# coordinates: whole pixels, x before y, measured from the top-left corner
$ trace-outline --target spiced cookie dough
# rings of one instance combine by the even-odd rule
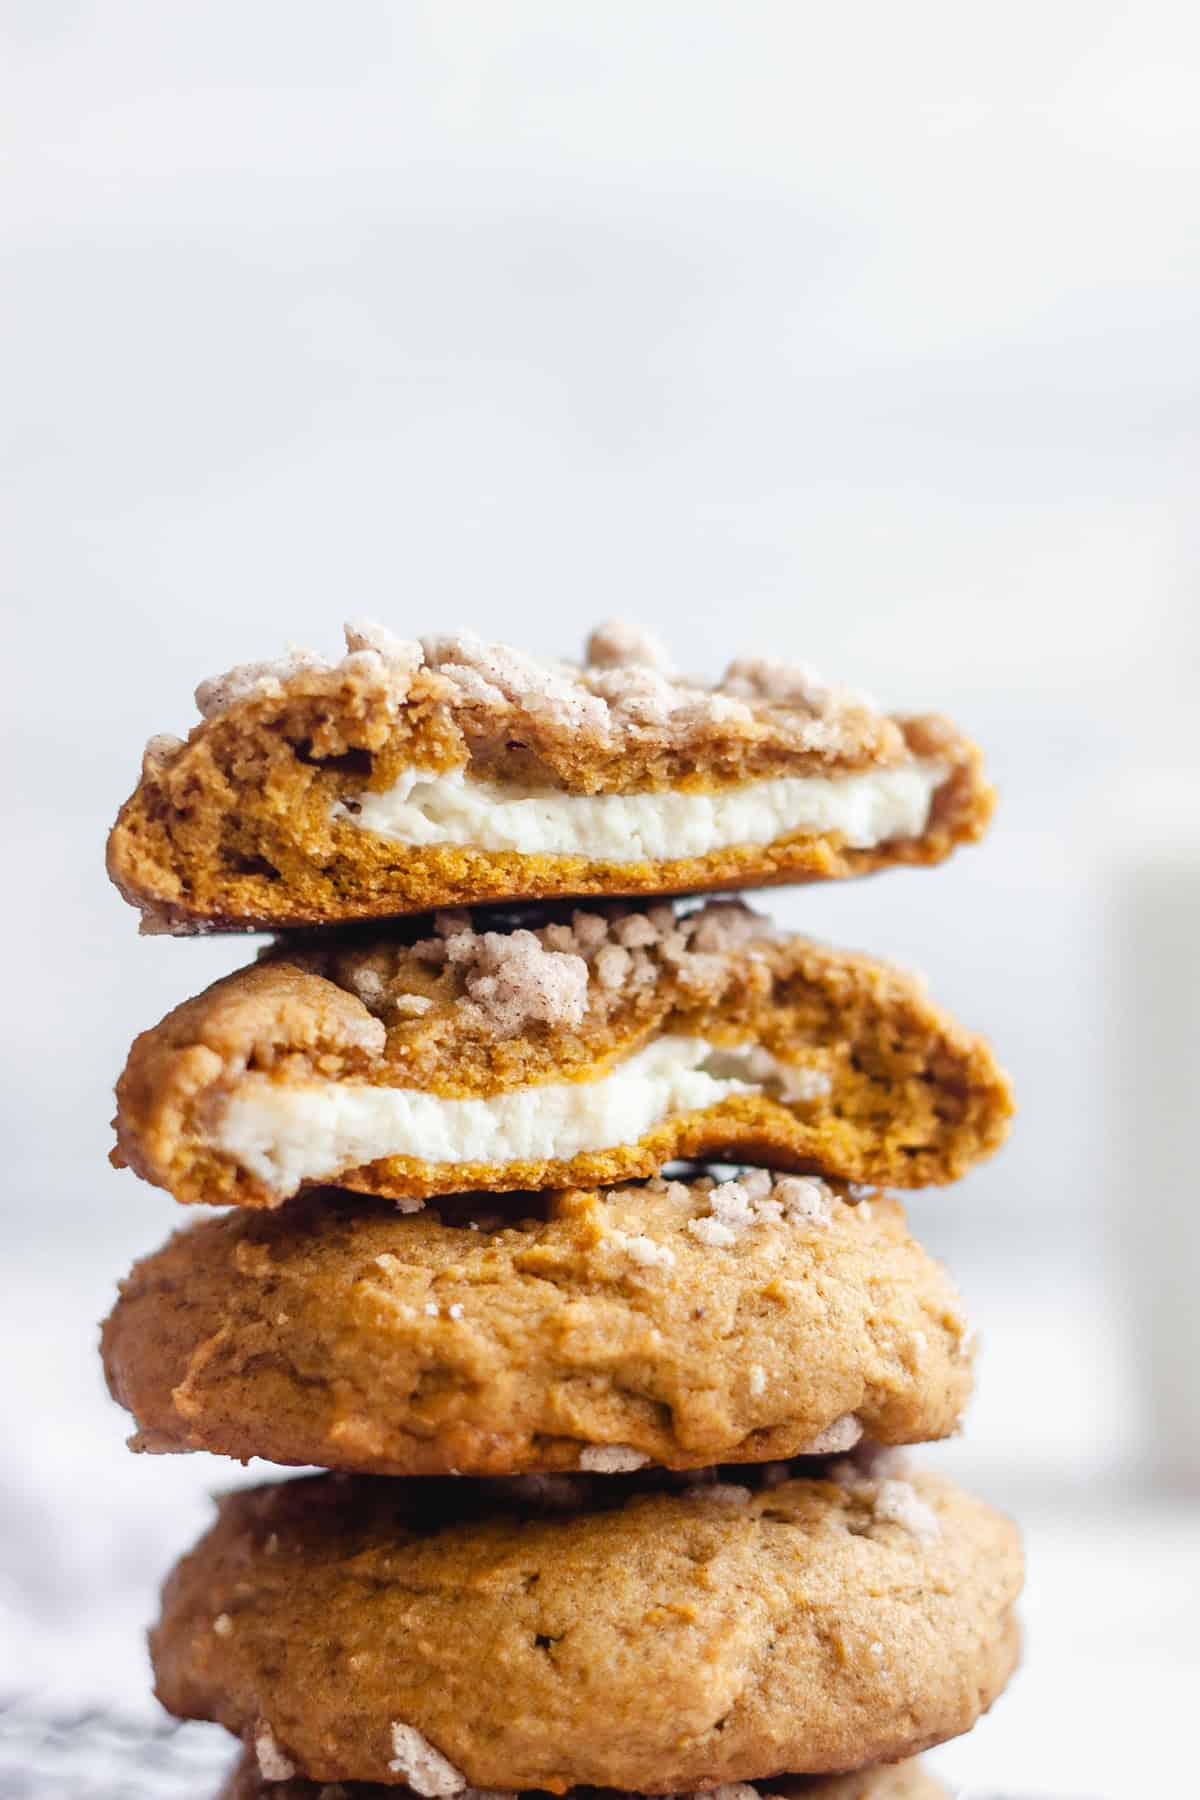
[[[431,935],[399,932],[354,942],[280,947],[268,961],[225,978],[137,1038],[118,1086],[116,1159],[185,1202],[270,1207],[309,1183],[327,1181],[415,1206],[431,1194],[609,1183],[653,1173],[675,1158],[718,1157],[904,1188],[952,1181],[999,1145],[1012,1109],[1009,1085],[988,1047],[932,1003],[919,982],[890,965],[775,932],[766,918],[727,900],[682,915],[668,903],[577,909],[531,930],[511,919],[440,913]]]
[[[893,719],[860,695],[827,686],[802,667],[743,658],[714,687],[676,673],[655,641],[636,628],[613,623],[591,634],[584,664],[546,663],[468,634],[404,642],[374,624],[346,627],[347,655],[335,665],[302,650],[277,663],[246,665],[197,689],[202,720],[186,740],[156,736],[147,747],[140,782],[112,828],[109,874],[152,930],[183,931],[342,922],[487,901],[561,896],[661,894],[853,876],[897,864],[932,864],[983,833],[994,803],[975,746],[938,715]]]
[[[479,1218],[466,1199],[405,1219],[386,1204],[318,1194],[272,1213],[235,1212],[186,1229],[134,1268],[102,1333],[109,1388],[141,1428],[133,1447],[205,1451],[367,1473],[492,1475],[530,1470],[676,1468],[850,1448],[862,1436],[886,1443],[926,1441],[952,1433],[971,1392],[971,1339],[951,1280],[908,1235],[899,1202],[881,1197],[853,1205],[820,1180],[749,1172],[734,1180],[653,1181],[637,1188],[527,1196],[512,1222]]]
[[[756,1784],[738,1784],[692,1796],[679,1796],[677,1800],[951,1800],[945,1786],[915,1759],[838,1776],[810,1777],[779,1776]],[[385,1800],[405,1790],[368,1783],[316,1784],[296,1775],[282,1777],[264,1774],[256,1751],[247,1749],[239,1760],[217,1800]],[[637,1796],[613,1790],[571,1790],[566,1800],[638,1800]],[[266,1748],[263,1760],[272,1771],[289,1765],[286,1759]],[[463,1789],[463,1800],[478,1800],[478,1790]],[[487,1800],[517,1800],[516,1796],[493,1793]],[[522,1800],[540,1800],[532,1792]]]
[[[1002,1689],[1018,1657],[1013,1607],[1022,1580],[1018,1536],[1008,1520],[942,1479],[845,1462],[815,1469],[722,1470],[718,1483],[685,1488],[681,1476],[539,1477],[511,1483],[378,1480],[329,1475],[240,1492],[223,1501],[217,1524],[169,1578],[151,1645],[158,1697],[173,1714],[217,1721],[243,1736],[282,1775],[409,1786],[425,1796],[453,1796],[471,1788],[563,1792],[581,1784],[671,1794],[793,1773],[820,1774],[908,1756],[968,1728]]]

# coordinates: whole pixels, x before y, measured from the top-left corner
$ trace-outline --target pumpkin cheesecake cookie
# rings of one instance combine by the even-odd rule
[[[859,694],[827,686],[802,667],[746,658],[732,664],[716,687],[676,673],[654,639],[616,622],[591,634],[584,664],[544,663],[469,634],[404,642],[377,625],[347,626],[348,655],[335,664],[298,650],[281,662],[244,666],[197,689],[202,720],[186,739],[152,738],[138,784],[109,837],[108,872],[151,929],[180,931],[342,922],[487,901],[563,896],[660,894],[851,876],[898,864],[932,864],[983,833],[994,803],[974,746],[941,717],[890,718]]]
[[[181,1231],[160,1251],[136,1264],[102,1333],[108,1385],[139,1425],[134,1448],[196,1450],[367,1473],[492,1475],[530,1470],[672,1468],[848,1449],[863,1435],[886,1444],[930,1440],[953,1432],[971,1391],[971,1338],[950,1278],[908,1235],[899,1202],[884,1198],[852,1204],[819,1179],[752,1172],[724,1182],[654,1180],[639,1187],[520,1196],[520,1211],[482,1220],[467,1198],[406,1218],[386,1203],[315,1194],[271,1213],[233,1212]]]
[[[754,1784],[739,1784],[690,1796],[680,1796],[678,1800],[951,1800],[947,1788],[915,1758],[844,1775],[805,1777],[779,1776]],[[280,1752],[264,1743],[262,1762],[255,1750],[244,1751],[217,1800],[385,1800],[404,1790],[372,1783],[317,1784],[295,1775],[280,1775],[277,1771],[292,1765]],[[636,1796],[614,1790],[572,1790],[566,1800],[639,1800]],[[433,1778],[411,1792],[420,1793],[430,1787],[435,1796],[445,1794],[444,1784]],[[464,1800],[476,1800],[477,1790],[459,1789]],[[516,1796],[493,1793],[487,1800],[517,1800]],[[264,1767],[277,1773],[264,1774]],[[526,1800],[537,1800],[531,1792]]]
[[[729,900],[682,915],[670,904],[581,908],[528,930],[513,916],[438,914],[431,935],[402,932],[355,941],[280,946],[268,960],[224,979],[137,1038],[118,1086],[116,1159],[185,1202],[271,1207],[307,1184],[326,1181],[416,1207],[431,1194],[608,1183],[653,1173],[675,1158],[723,1157],[897,1187],[950,1182],[1001,1143],[1012,1107],[1009,1087],[988,1046],[933,1004],[918,981],[890,965],[775,932],[765,918]]]
[[[178,1716],[215,1720],[244,1737],[279,1775],[409,1786],[423,1795],[601,1786],[651,1794],[762,1780],[781,1773],[824,1774],[905,1757],[967,1729],[1002,1689],[1018,1657],[1013,1607],[1022,1580],[1018,1536],[1008,1520],[941,1479],[850,1462],[723,1469],[717,1482],[686,1487],[682,1476],[531,1477],[504,1483],[314,1477],[241,1492],[224,1500],[217,1524],[169,1578],[151,1645],[158,1698]]]

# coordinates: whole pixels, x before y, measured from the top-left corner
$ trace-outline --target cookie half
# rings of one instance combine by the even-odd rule
[[[680,1796],[680,1800],[950,1800],[948,1789],[916,1759],[842,1775],[809,1777],[778,1776],[757,1784],[740,1784],[732,1793],[709,1790],[695,1796]],[[369,1783],[316,1784],[298,1776],[265,1775],[256,1750],[244,1751],[217,1800],[383,1800],[406,1790]],[[637,1800],[632,1796],[616,1790],[571,1790],[565,1800]],[[263,1763],[273,1772],[289,1765],[276,1748],[264,1740]],[[462,1789],[464,1800],[474,1800],[470,1790]],[[496,1794],[492,1800],[509,1800],[509,1796]]]
[[[483,1221],[465,1200],[405,1218],[386,1204],[318,1194],[271,1213],[234,1212],[186,1229],[134,1268],[102,1333],[109,1388],[140,1426],[134,1448],[205,1451],[367,1473],[492,1475],[538,1470],[695,1466],[849,1448],[863,1435],[885,1443],[920,1442],[952,1433],[971,1392],[971,1337],[949,1276],[909,1237],[899,1202],[884,1198],[852,1205],[819,1180],[754,1172],[734,1181],[651,1182],[641,1187],[522,1196],[523,1215]]]
[[[681,917],[673,907],[585,909],[535,928],[463,913],[438,915],[434,933],[280,949],[271,960],[225,978],[137,1038],[117,1088],[117,1158],[182,1201],[270,1207],[309,1183],[326,1182],[416,1205],[431,1194],[609,1183],[656,1172],[673,1159],[721,1156],[899,1188],[952,1181],[1001,1143],[1012,1108],[1008,1083],[984,1040],[965,1031],[930,1001],[921,984],[892,966],[774,932],[769,922],[737,902],[714,902]]]
[[[316,1477],[242,1492],[223,1501],[217,1524],[169,1578],[151,1645],[159,1699],[176,1715],[217,1720],[311,1780],[410,1784],[426,1795],[451,1795],[465,1788],[565,1790],[581,1785],[673,1794],[789,1773],[829,1773],[907,1756],[968,1728],[1001,1690],[1016,1662],[1021,1555],[1013,1525],[939,1477],[903,1478],[846,1462],[818,1475],[769,1465],[770,1479],[754,1490],[743,1468],[688,1490],[639,1477],[543,1477],[513,1484]]]
[[[801,667],[742,659],[713,688],[674,673],[653,641],[631,627],[604,626],[589,639],[586,665],[548,664],[466,634],[405,643],[377,626],[347,627],[348,655],[332,666],[310,652],[238,669],[196,690],[203,721],[186,740],[156,737],[147,748],[140,782],[119,816],[109,841],[109,875],[155,930],[258,928],[373,918],[459,904],[559,896],[656,894],[852,876],[890,865],[935,863],[984,832],[994,802],[975,747],[943,718],[888,718],[862,697],[826,686]]]

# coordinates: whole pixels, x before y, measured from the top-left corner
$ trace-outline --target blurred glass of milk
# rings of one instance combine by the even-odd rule
[[[1191,772],[1190,757],[1168,770],[1143,769],[1114,798],[1109,818],[1111,957],[1100,978],[1108,981],[1109,1104],[1107,1126],[1110,1224],[1118,1261],[1118,1290],[1125,1303],[1142,1409],[1143,1472],[1157,1485],[1200,1488],[1200,949],[1200,772]]]

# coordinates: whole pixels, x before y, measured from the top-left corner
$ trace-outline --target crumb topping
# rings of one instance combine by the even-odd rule
[[[751,1489],[738,1483],[716,1481],[697,1486],[690,1490],[697,1497],[724,1506],[736,1508],[748,1505],[751,1498]]]
[[[585,646],[585,667],[601,669],[641,665],[660,670],[664,674],[675,673],[668,650],[654,634],[632,622],[616,618],[603,622],[590,633]]]
[[[426,1800],[436,1800],[462,1794],[468,1785],[466,1779],[416,1728],[401,1722],[394,1722],[390,1725],[393,1757],[388,1764],[389,1770],[404,1777],[411,1789]]]
[[[260,1719],[254,1729],[254,1748],[260,1772],[265,1782],[280,1782],[291,1779],[296,1773],[295,1765],[280,1749],[269,1725]]]
[[[621,1251],[633,1262],[643,1268],[669,1268],[674,1266],[676,1261],[675,1253],[669,1246],[660,1244],[647,1235],[627,1233],[619,1229],[615,1229],[609,1234],[608,1243]]]
[[[304,647],[291,646],[283,659],[244,664],[198,685],[195,702],[203,717],[211,718],[250,696],[277,696],[297,676],[359,677],[377,686],[391,705],[402,704],[419,678],[422,694],[462,711],[477,724],[497,728],[534,724],[555,733],[578,733],[609,749],[624,735],[643,741],[686,742],[699,732],[730,732],[745,738],[764,732],[763,712],[784,725],[795,748],[832,756],[861,747],[864,737],[891,736],[870,698],[826,683],[803,665],[746,657],[735,659],[715,686],[676,671],[664,646],[648,630],[616,618],[600,625],[588,636],[583,663],[545,660],[467,631],[404,640],[372,620],[345,625],[346,655],[335,665]]]
[[[221,675],[202,681],[194,692],[197,708],[204,718],[210,718],[242,700],[255,695],[282,695],[285,684],[298,675],[313,672],[324,672],[328,666],[319,653],[297,645],[290,645],[283,658],[238,665]]]
[[[629,1445],[589,1445],[582,1449],[579,1456],[579,1467],[583,1472],[606,1474],[632,1472],[645,1466],[650,1458]]]
[[[687,1230],[698,1241],[712,1248],[731,1248],[747,1230],[764,1223],[783,1223],[823,1227],[832,1220],[834,1196],[832,1189],[819,1177],[775,1176],[766,1170],[757,1169],[718,1183],[702,1177],[685,1188],[681,1183],[665,1183],[660,1191],[701,1192],[708,1203],[708,1213],[688,1222]]]
[[[854,1448],[863,1437],[863,1428],[857,1416],[853,1412],[845,1414],[834,1420],[805,1447],[805,1453],[810,1455],[841,1454]]]
[[[875,1522],[895,1524],[922,1542],[931,1543],[940,1537],[941,1529],[937,1514],[920,1496],[909,1480],[907,1458],[895,1448],[873,1444],[860,1444],[852,1456],[832,1465],[828,1477],[842,1486],[853,1499],[869,1509]]]
[[[436,966],[445,964],[460,971],[465,989],[464,1005],[470,1021],[499,1039],[516,1037],[531,1024],[540,1022],[555,1027],[580,1024],[587,1010],[589,977],[588,964],[575,952],[549,947],[543,936],[522,928],[508,933],[474,932],[467,917],[445,912],[436,916],[437,936],[413,946],[417,957]]]
[[[636,912],[626,902],[572,913],[571,918],[531,927],[477,931],[465,910],[435,913],[434,935],[406,947],[403,943],[319,954],[312,960],[384,1022],[423,1018],[436,1005],[432,994],[415,992],[413,962],[435,979],[448,975],[451,1003],[460,1008],[459,1023],[496,1039],[512,1038],[540,1023],[552,1028],[578,1025],[589,1011],[603,1018],[632,994],[652,988],[665,969],[689,998],[718,993],[732,976],[739,953],[751,943],[768,944],[778,936],[769,920],[739,900],[718,900],[683,914],[667,901]],[[764,1052],[751,1051],[773,1091],[786,1101],[816,1099],[829,1092],[830,1079],[824,1071],[786,1067]],[[754,1080],[755,1072],[739,1062],[736,1077]]]

